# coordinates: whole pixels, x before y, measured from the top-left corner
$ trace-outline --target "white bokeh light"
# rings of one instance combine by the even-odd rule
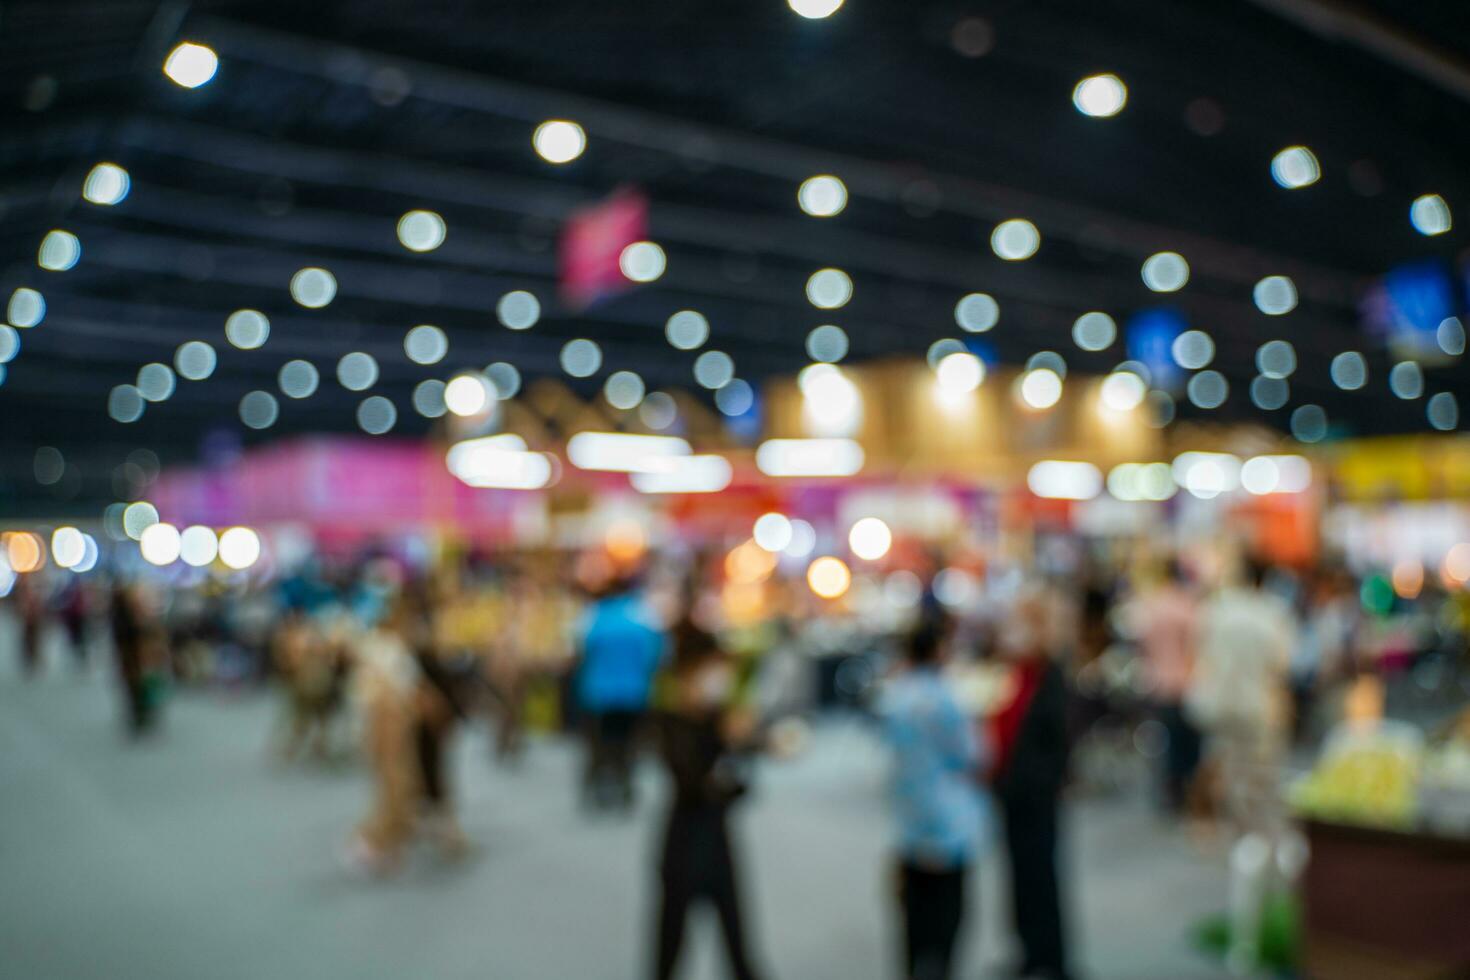
[[[1367,384],[1367,363],[1362,354],[1355,351],[1348,351],[1336,355],[1331,362],[1330,375],[1335,385],[1344,390],[1358,390]]]
[[[1390,371],[1389,380],[1390,389],[1396,397],[1406,400],[1413,400],[1422,397],[1424,390],[1424,376],[1421,367],[1414,361],[1405,361],[1394,365]]]
[[[345,355],[337,362],[336,375],[340,384],[345,388],[352,391],[363,391],[373,386],[378,380],[380,373],[378,363],[372,355],[361,351],[353,351]]]
[[[1074,323],[1072,333],[1073,341],[1080,349],[1093,352],[1104,350],[1113,344],[1117,335],[1116,323],[1108,314],[1098,311],[1091,311],[1081,315]]]
[[[357,408],[356,416],[359,427],[369,435],[382,435],[391,430],[397,422],[397,410],[392,401],[382,395],[373,395],[363,400]]]
[[[646,393],[646,387],[642,379],[636,372],[621,370],[610,375],[605,382],[603,392],[605,399],[615,408],[622,410],[631,410],[637,407]]]
[[[219,538],[219,559],[226,566],[236,570],[248,569],[256,563],[261,554],[261,541],[255,531],[247,527],[232,527],[223,532]]]
[[[130,176],[124,168],[114,163],[103,162],[95,165],[88,174],[84,181],[82,194],[84,198],[91,203],[103,206],[113,206],[125,199],[130,189]]]
[[[1274,275],[1261,278],[1253,288],[1253,297],[1255,304],[1260,311],[1268,315],[1278,316],[1286,314],[1296,307],[1298,300],[1298,294],[1293,280],[1283,275]]]
[[[1026,219],[1015,218],[1000,222],[994,229],[991,236],[991,246],[994,254],[1006,261],[1019,261],[1027,259],[1036,253],[1040,246],[1041,236],[1035,225]]]
[[[537,126],[533,133],[532,141],[534,150],[542,159],[554,164],[564,164],[576,159],[584,152],[587,143],[585,131],[579,124],[568,120],[552,119],[543,122]]]
[[[851,299],[853,292],[852,280],[843,270],[832,268],[824,268],[813,273],[809,278],[806,285],[806,296],[812,305],[822,309],[833,309],[842,307]]]
[[[936,381],[942,391],[949,394],[961,394],[975,390],[983,383],[985,376],[985,366],[979,357],[967,351],[949,353],[940,361],[936,371]]]
[[[1020,377],[1019,388],[1021,397],[1024,403],[1031,408],[1040,410],[1052,407],[1060,400],[1063,388],[1062,377],[1050,368],[1041,367],[1027,371]]]
[[[427,324],[421,324],[410,329],[405,336],[404,349],[410,360],[421,365],[431,365],[442,361],[447,354],[449,348],[447,336],[441,328]]]
[[[954,313],[956,324],[968,332],[986,332],[995,327],[999,319],[999,305],[993,297],[984,293],[970,293],[961,298],[956,305]]]
[[[127,537],[136,540],[140,539],[147,528],[152,526],[160,521],[160,514],[154,505],[146,501],[139,501],[126,505],[122,514],[122,528]]]
[[[294,359],[284,364],[278,373],[278,385],[283,394],[294,399],[302,399],[312,396],[319,388],[319,372],[310,362],[300,359]]]
[[[709,337],[710,330],[708,321],[702,314],[693,310],[681,310],[670,316],[666,322],[665,333],[670,344],[679,350],[693,350],[703,345]]]
[[[1414,199],[1410,209],[1410,220],[1416,231],[1427,236],[1435,236],[1448,232],[1452,226],[1452,214],[1444,198],[1437,194],[1427,194]]]
[[[1219,407],[1226,401],[1229,391],[1228,381],[1220,372],[1213,370],[1203,370],[1190,377],[1187,387],[1187,392],[1190,402],[1201,409],[1211,410]]]
[[[209,378],[217,367],[217,355],[212,345],[202,341],[195,340],[183,343],[175,350],[174,367],[179,376],[191,381],[200,381]]]
[[[797,196],[799,205],[806,214],[817,217],[832,217],[843,211],[849,199],[845,184],[834,175],[817,175],[804,180],[798,190]]]
[[[10,325],[20,328],[31,328],[40,324],[46,315],[46,303],[42,294],[34,289],[22,287],[14,290],[7,305],[6,320]]]
[[[494,362],[486,367],[484,374],[494,387],[500,400],[507,400],[515,397],[520,391],[522,384],[522,380],[520,372],[515,366],[507,362]]]
[[[1216,350],[1214,341],[1206,332],[1199,330],[1188,330],[1176,337],[1171,346],[1171,352],[1174,360],[1179,366],[1188,370],[1196,370],[1206,367],[1214,358]]]
[[[1293,437],[1304,443],[1316,443],[1325,438],[1328,430],[1328,420],[1325,412],[1319,405],[1307,404],[1294,409],[1290,419],[1290,427]]]
[[[619,266],[623,275],[631,281],[641,283],[651,282],[660,278],[666,270],[666,256],[662,247],[652,241],[639,241],[627,245],[622,251],[619,258]]]
[[[1111,117],[1120,112],[1127,103],[1127,87],[1115,74],[1107,73],[1087,77],[1078,82],[1073,91],[1073,103],[1080,113],[1093,117]]]
[[[1438,345],[1443,352],[1452,356],[1459,356],[1464,354],[1466,347],[1466,331],[1460,319],[1452,316],[1441,321],[1436,330],[1436,340]]]
[[[497,396],[485,377],[475,373],[463,373],[450,380],[444,389],[444,401],[448,411],[457,416],[466,417],[477,415],[488,410]]]
[[[808,334],[805,345],[807,353],[813,361],[836,363],[842,360],[849,351],[849,339],[845,331],[839,326],[827,324],[816,327]]]
[[[301,306],[312,309],[322,308],[330,304],[337,294],[337,280],[328,270],[318,267],[305,267],[295,273],[290,282],[290,291],[293,298]]]
[[[1321,176],[1320,164],[1314,154],[1305,146],[1296,145],[1284,148],[1274,156],[1271,165],[1271,174],[1277,184],[1286,189],[1298,189],[1315,183]]]
[[[585,378],[596,374],[601,367],[603,358],[600,347],[591,339],[579,338],[567,342],[563,347],[560,354],[560,365],[568,375],[578,378]]]
[[[759,547],[770,552],[781,552],[791,544],[793,533],[792,522],[784,515],[774,511],[763,515],[755,521],[752,536]]]
[[[709,350],[701,354],[695,361],[693,370],[696,381],[704,388],[715,390],[722,388],[733,379],[735,370],[733,359],[723,351]]]
[[[1297,359],[1295,349],[1290,342],[1278,339],[1266,342],[1258,348],[1256,356],[1257,368],[1263,377],[1280,379],[1289,377],[1297,368]]]
[[[1438,431],[1451,431],[1457,428],[1459,424],[1459,413],[1457,397],[1452,393],[1448,392],[1439,392],[1429,399],[1426,408],[1426,416],[1431,426]]]
[[[135,385],[128,384],[116,386],[110,391],[108,401],[108,411],[111,418],[122,423],[136,422],[144,413],[146,402]]]
[[[539,320],[541,312],[540,302],[532,293],[522,290],[506,292],[498,301],[496,309],[497,317],[502,324],[511,330],[525,330],[535,325]]]
[[[238,410],[240,419],[247,427],[258,430],[269,428],[276,422],[279,416],[279,404],[273,395],[265,391],[257,390],[246,394],[240,401]]]
[[[235,347],[246,350],[256,349],[264,345],[269,336],[270,326],[268,318],[261,312],[250,309],[240,309],[231,314],[226,321],[225,332],[227,340]]]
[[[156,362],[145,365],[139,369],[135,383],[138,390],[145,399],[152,402],[161,402],[170,398],[176,389],[176,376],[169,366]]]
[[[140,552],[143,558],[150,563],[157,566],[166,566],[175,562],[180,558],[182,546],[180,532],[174,525],[160,522],[147,527],[142,533],[139,539]]]
[[[1142,265],[1141,274],[1144,283],[1151,290],[1157,292],[1173,292],[1182,288],[1189,281],[1190,271],[1187,261],[1179,253],[1166,251],[1151,255]]]
[[[891,530],[885,522],[875,517],[867,517],[859,520],[850,529],[848,537],[849,548],[855,557],[868,561],[876,561],[884,557],[890,550],[893,538]]]
[[[197,88],[209,82],[215,75],[218,69],[218,57],[212,49],[204,45],[190,42],[182,42],[172,49],[164,61],[163,70],[166,76],[177,85],[187,89]]]
[[[1147,387],[1139,376],[1130,372],[1114,372],[1105,378],[1100,389],[1100,397],[1104,406],[1114,411],[1123,412],[1130,411],[1138,407],[1143,401],[1147,392]]]
[[[824,19],[835,13],[842,5],[845,0],[787,0],[789,7],[800,16],[807,19]]]
[[[397,224],[396,230],[398,239],[403,246],[411,251],[422,253],[434,250],[443,244],[447,235],[447,226],[442,216],[435,212],[426,210],[412,210],[402,215]]]
[[[412,398],[412,403],[416,411],[423,417],[432,419],[442,417],[447,411],[445,400],[446,383],[438,379],[426,379],[415,386]]]
[[[66,230],[53,229],[45,235],[38,250],[37,261],[40,267],[49,271],[66,271],[74,267],[80,259],[82,250],[80,242],[76,235]]]
[[[1272,411],[1282,408],[1290,399],[1290,386],[1287,379],[1262,375],[1253,379],[1250,388],[1250,396],[1253,403],[1260,409]]]
[[[180,556],[185,563],[194,567],[203,567],[213,562],[218,554],[218,538],[213,529],[202,525],[194,525],[185,529],[180,536]]]

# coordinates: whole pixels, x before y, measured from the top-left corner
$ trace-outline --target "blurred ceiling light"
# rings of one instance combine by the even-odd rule
[[[496,396],[487,379],[478,373],[466,372],[455,376],[446,385],[444,393],[444,403],[449,412],[459,417],[468,417],[480,414],[488,410],[492,405]]]
[[[258,561],[261,553],[261,542],[256,532],[249,527],[233,527],[224,531],[219,538],[219,560],[228,567],[235,570],[248,569]]]
[[[1439,431],[1451,431],[1457,428],[1459,423],[1459,413],[1458,404],[1455,394],[1448,392],[1439,392],[1430,398],[1427,404],[1426,413],[1428,421],[1433,428]]]
[[[985,367],[980,358],[970,352],[956,352],[945,356],[936,370],[936,380],[941,390],[948,394],[960,394],[973,391],[981,385],[985,377]]]
[[[1093,117],[1111,117],[1120,112],[1127,102],[1127,87],[1118,76],[1109,73],[1090,76],[1078,82],[1073,91],[1074,106],[1083,114]]]
[[[822,309],[833,309],[842,307],[850,300],[853,293],[853,285],[851,279],[844,271],[834,268],[824,268],[813,273],[809,278],[805,288],[806,295],[811,304]]]
[[[1029,408],[1041,410],[1053,407],[1060,399],[1063,387],[1061,376],[1049,368],[1038,368],[1026,372],[1020,377],[1019,388],[1021,399]]]
[[[1427,236],[1439,235],[1449,231],[1452,226],[1452,216],[1446,201],[1439,194],[1428,194],[1416,198],[1411,205],[1410,214],[1411,223],[1417,232]]]
[[[376,384],[380,373],[376,359],[370,354],[360,351],[354,351],[342,356],[337,365],[336,374],[340,384],[345,388],[352,391],[364,391]]]
[[[494,362],[486,367],[484,374],[496,390],[498,399],[504,401],[515,397],[520,391],[522,384],[521,374],[515,366],[507,362]]]
[[[696,380],[702,387],[711,390],[718,390],[730,382],[734,376],[735,366],[732,358],[723,351],[709,350],[699,355],[694,364],[693,373]]]
[[[185,528],[180,537],[180,556],[185,563],[193,567],[203,567],[214,561],[218,554],[219,546],[217,534],[210,528],[199,524]]]
[[[365,399],[359,404],[356,415],[359,426],[363,431],[371,435],[382,435],[391,430],[397,422],[397,409],[392,401],[382,395],[374,395]]]
[[[757,546],[769,552],[781,552],[790,545],[793,535],[792,523],[788,517],[778,512],[768,512],[757,519],[754,523],[752,535]]]
[[[1466,331],[1460,319],[1452,316],[1441,321],[1436,330],[1436,341],[1443,352],[1452,356],[1459,356],[1464,353],[1466,345]]]
[[[200,381],[209,378],[213,373],[217,365],[217,355],[212,345],[202,341],[195,340],[183,343],[175,350],[174,367],[178,375],[190,381]]]
[[[636,473],[641,472],[660,472],[660,460],[669,457],[683,457],[691,455],[691,447],[686,440],[676,437],[623,433],[586,431],[573,435],[567,445],[568,458],[577,467],[584,470]]]
[[[83,533],[83,555],[80,561],[69,569],[76,574],[83,574],[94,569],[100,558],[100,552],[96,540],[92,535]]]
[[[926,354],[927,363],[931,369],[937,370],[939,363],[947,356],[953,353],[966,352],[968,349],[963,342],[953,338],[943,338],[930,345]]]
[[[54,228],[45,235],[38,250],[37,261],[40,267],[49,271],[66,271],[74,267],[81,257],[81,245],[76,235],[68,231]]]
[[[447,355],[449,347],[446,333],[436,325],[422,324],[410,329],[405,336],[404,349],[410,360],[421,365],[430,365],[438,363]]]
[[[8,364],[17,356],[21,348],[21,340],[19,332],[9,325],[0,325],[0,365]]]
[[[1334,383],[1343,390],[1356,390],[1361,388],[1367,383],[1367,364],[1362,354],[1355,351],[1348,351],[1336,355],[1331,362],[1330,375]]]
[[[662,276],[666,268],[666,256],[662,247],[652,241],[639,241],[627,245],[622,251],[619,258],[619,267],[625,277],[634,282],[645,283],[654,281]]]
[[[1114,498],[1125,501],[1163,501],[1172,498],[1177,492],[1177,487],[1169,464],[1161,462],[1145,463],[1125,463],[1115,466],[1109,473],[1107,479],[1107,489]]]
[[[844,374],[833,365],[817,364],[804,369],[798,376],[798,384],[803,394],[802,415],[803,424],[810,434],[821,437],[843,437],[855,434],[861,426],[863,418],[863,399],[857,386]]]
[[[1196,497],[1202,499],[1210,499],[1239,488],[1242,464],[1239,458],[1231,454],[1212,452],[1191,451],[1180,454],[1172,461],[1171,474],[1175,482]]]
[[[1022,261],[1034,255],[1039,248],[1041,238],[1038,230],[1032,222],[1021,218],[1015,218],[1000,222],[993,231],[991,237],[991,246],[994,253],[1004,261]]]
[[[826,324],[814,328],[806,338],[806,351],[813,361],[833,363],[841,361],[849,352],[849,339],[846,333],[839,325]]]
[[[621,370],[610,375],[605,382],[603,392],[605,399],[615,408],[622,410],[630,410],[636,408],[643,398],[646,390],[643,380],[636,372]]]
[[[665,331],[668,342],[678,350],[693,350],[703,345],[709,337],[709,322],[703,315],[693,310],[681,310],[670,316],[666,323]]]
[[[855,475],[862,469],[865,459],[863,448],[855,440],[830,438],[826,439],[771,439],[761,443],[757,450],[756,463],[761,472],[771,477],[843,477]]]
[[[156,566],[167,566],[177,561],[181,554],[181,536],[179,530],[171,524],[160,522],[150,526],[144,531],[139,539],[140,552],[145,560]]]
[[[179,86],[189,89],[195,89],[209,82],[216,74],[218,67],[218,57],[212,49],[204,45],[190,42],[182,42],[172,49],[164,61],[163,70],[167,77]]]
[[[1278,379],[1289,377],[1297,368],[1297,359],[1293,344],[1284,340],[1271,340],[1259,347],[1256,356],[1256,366],[1263,377]]]
[[[438,419],[447,413],[445,398],[446,383],[438,379],[426,379],[415,386],[412,397],[412,403],[416,411],[425,418]]]
[[[630,481],[635,490],[649,494],[680,493],[712,493],[724,490],[732,482],[733,470],[728,460],[719,455],[708,454],[682,457],[659,458],[654,471],[630,473]]]
[[[337,293],[337,280],[327,269],[316,267],[305,267],[295,273],[290,282],[290,292],[294,300],[301,306],[312,309],[322,308],[331,303]]]
[[[832,15],[842,6],[844,0],[787,0],[789,7],[796,13],[804,18],[811,19],[823,19]]]
[[[718,409],[727,417],[739,417],[750,411],[755,402],[755,393],[750,384],[742,379],[736,378],[729,383],[716,391],[715,400]]]
[[[1400,399],[1411,400],[1422,397],[1424,390],[1424,377],[1421,367],[1414,361],[1405,361],[1394,365],[1389,374],[1389,386],[1393,394]]]
[[[39,325],[44,318],[46,311],[46,304],[43,296],[38,290],[22,287],[14,290],[7,305],[6,320],[10,325],[20,328],[30,328]]]
[[[54,563],[60,568],[69,569],[80,563],[86,555],[85,535],[75,527],[65,526],[56,529],[51,536],[51,552]]]
[[[1318,181],[1321,175],[1320,166],[1316,157],[1306,146],[1295,145],[1284,148],[1274,156],[1271,165],[1271,174],[1277,184],[1286,189],[1297,189],[1308,186]]]
[[[159,512],[151,503],[144,501],[138,501],[125,506],[122,515],[122,528],[127,537],[135,540],[139,539],[145,530],[160,520]]]
[[[1251,401],[1260,409],[1274,411],[1284,406],[1290,398],[1290,384],[1285,378],[1275,378],[1262,375],[1253,379],[1250,388]]]
[[[1138,407],[1143,401],[1147,393],[1147,387],[1139,376],[1130,372],[1113,372],[1105,378],[1100,389],[1100,397],[1104,407],[1117,412],[1128,412]]]
[[[1284,315],[1296,307],[1298,300],[1297,290],[1292,279],[1283,275],[1274,275],[1261,278],[1253,288],[1253,297],[1255,304],[1262,313],[1275,316]]]
[[[1179,253],[1167,251],[1153,254],[1143,262],[1141,272],[1142,280],[1149,289],[1156,292],[1174,292],[1182,288],[1189,281],[1190,271],[1187,261]]]
[[[499,434],[462,440],[451,445],[446,452],[446,467],[454,476],[472,467],[474,456],[488,452],[527,452],[528,445],[523,437],[515,433],[499,433]]]
[[[1260,495],[1275,493],[1301,493],[1311,485],[1312,475],[1310,462],[1303,456],[1290,454],[1286,455],[1268,455],[1253,457],[1242,465],[1240,473],[1240,485],[1251,494]]]
[[[1219,407],[1228,399],[1229,387],[1228,382],[1222,373],[1214,370],[1205,370],[1197,373],[1188,381],[1187,394],[1192,404],[1201,409],[1211,410]]]
[[[651,429],[664,430],[673,425],[678,420],[678,411],[677,404],[671,395],[662,391],[654,391],[647,395],[638,409],[640,421]]]
[[[1421,591],[1424,583],[1424,569],[1422,564],[1415,559],[1405,558],[1395,563],[1391,571],[1391,581],[1395,594],[1403,599],[1410,600],[1417,598]]]
[[[836,557],[825,556],[815,560],[809,565],[806,576],[809,587],[818,597],[831,600],[839,598],[847,592],[851,585],[851,573],[846,564]]]
[[[827,175],[817,175],[804,180],[798,190],[797,197],[799,205],[806,214],[817,217],[832,217],[843,211],[848,201],[848,193],[844,183],[837,176]]]
[[[309,397],[316,392],[319,386],[319,372],[310,362],[299,359],[288,361],[280,370],[277,377],[278,385],[283,394],[294,399],[303,399]]]
[[[1044,368],[1053,371],[1061,379],[1066,380],[1068,370],[1066,362],[1059,352],[1048,350],[1043,350],[1034,353],[1028,358],[1025,364],[1025,370],[1030,371]]]
[[[248,309],[240,309],[231,314],[226,321],[225,332],[228,341],[237,348],[247,350],[260,348],[268,339],[270,327],[267,317],[259,311]]]
[[[277,421],[279,414],[279,405],[276,399],[268,392],[256,390],[244,395],[239,404],[239,417],[247,427],[258,430],[269,428]]]
[[[1315,443],[1321,441],[1327,434],[1328,420],[1324,409],[1314,404],[1304,404],[1295,409],[1290,417],[1290,429],[1294,438],[1303,443]]]
[[[537,154],[546,161],[555,164],[564,164],[576,159],[583,153],[586,147],[586,135],[584,129],[578,124],[569,120],[553,119],[542,122],[537,126],[533,134],[533,146]]]
[[[139,369],[135,383],[142,397],[152,402],[161,402],[167,400],[174,393],[177,384],[175,374],[169,366],[156,362],[145,365]]]
[[[1033,465],[1027,473],[1027,486],[1036,496],[1053,499],[1085,500],[1094,498],[1101,492],[1103,485],[1102,474],[1095,465],[1085,462],[1053,460],[1043,460]]]
[[[961,298],[956,305],[954,313],[956,322],[961,328],[969,332],[985,332],[991,330],[999,321],[999,307],[997,301],[987,293],[970,293]]]
[[[1179,366],[1188,370],[1197,370],[1205,367],[1213,360],[1216,350],[1214,342],[1208,333],[1201,330],[1188,330],[1178,335],[1172,343],[1171,352],[1174,360]]]
[[[415,252],[427,252],[439,248],[446,239],[447,226],[442,216],[435,212],[427,210],[411,210],[402,215],[397,224],[397,237],[404,247]]]
[[[1117,333],[1116,323],[1108,314],[1098,311],[1092,311],[1083,314],[1074,322],[1072,336],[1075,344],[1081,349],[1087,351],[1102,351],[1114,343]]]
[[[103,162],[95,165],[85,178],[82,192],[84,199],[94,204],[105,206],[115,205],[125,199],[130,189],[130,178],[128,172],[118,164]]]
[[[511,330],[525,330],[535,325],[540,317],[541,309],[539,301],[532,293],[522,290],[514,290],[503,295],[498,302],[496,308],[497,317],[502,324]]]
[[[858,558],[869,561],[875,561],[884,557],[890,550],[893,538],[891,530],[885,522],[875,517],[866,517],[857,521],[849,531],[848,542],[851,552]]]
[[[603,359],[601,349],[594,341],[584,338],[579,338],[567,342],[561,350],[559,359],[562,369],[569,375],[576,378],[585,378],[594,375],[601,368]]]
[[[133,384],[117,385],[110,391],[108,401],[108,413],[113,420],[122,423],[134,423],[143,415],[146,403],[138,389]]]
[[[520,448],[515,448],[513,444],[492,442],[498,436],[485,439],[468,440],[451,447],[449,465],[450,472],[465,484],[478,488],[533,490],[543,488],[550,483],[555,472],[552,459],[548,454],[526,451],[524,442],[520,441]]]

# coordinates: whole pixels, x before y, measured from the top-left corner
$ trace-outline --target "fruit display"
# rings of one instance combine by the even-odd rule
[[[1423,743],[1417,732],[1388,722],[1379,725],[1345,730],[1331,738],[1317,767],[1293,787],[1290,798],[1294,811],[1304,816],[1328,821],[1394,829],[1411,829],[1417,822],[1420,778],[1424,759]]]

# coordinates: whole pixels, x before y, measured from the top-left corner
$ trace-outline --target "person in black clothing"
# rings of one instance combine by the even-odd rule
[[[1068,977],[1065,937],[1057,864],[1059,809],[1069,756],[1067,686],[1061,667],[1052,658],[1047,626],[1053,619],[1045,593],[1033,592],[1022,595],[999,636],[999,652],[1014,665],[1014,698],[992,717],[997,760],[993,774],[994,790],[1002,809],[1011,874],[1012,914],[1023,957],[1019,972],[1022,977],[1058,980]]]
[[[147,688],[147,677],[151,659],[150,655],[157,631],[150,622],[144,608],[144,601],[134,586],[120,582],[115,588],[112,597],[111,619],[119,676],[123,684],[128,731],[134,736],[141,735],[153,727],[155,716],[155,703]]]
[[[660,854],[659,873],[661,895],[657,927],[655,978],[666,980],[673,976],[683,942],[689,909],[699,898],[710,902],[718,914],[732,975],[739,980],[753,980],[758,976],[747,950],[737,884],[738,875],[727,822],[728,809],[745,791],[736,751],[750,742],[755,724],[747,712],[730,707],[735,672],[709,636],[687,622],[676,633],[672,680],[672,704],[659,715],[657,728],[662,758],[672,779],[673,791]]]

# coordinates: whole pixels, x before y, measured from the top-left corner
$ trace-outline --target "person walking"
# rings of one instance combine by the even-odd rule
[[[893,753],[892,796],[898,827],[897,887],[904,940],[903,964],[906,980],[946,980],[951,976],[959,933],[966,913],[968,876],[980,852],[986,809],[977,777],[986,758],[972,720],[965,715],[941,674],[944,632],[938,620],[924,622],[909,639],[904,670],[887,683],[880,702],[884,733]]]
[[[1069,754],[1067,684],[1054,655],[1057,651],[1052,628],[1058,620],[1047,593],[1040,590],[1023,590],[998,635],[998,651],[1011,667],[1011,696],[990,719],[997,751],[991,779],[1004,815],[1005,836],[1010,868],[1013,926],[1021,947],[1020,977],[1062,980],[1069,976],[1058,864],[1060,798],[1065,782]]]
[[[1182,565],[1174,558],[1167,563],[1164,581],[1143,594],[1130,609],[1156,717],[1167,735],[1161,782],[1164,806],[1173,814],[1184,812],[1201,754],[1201,733],[1185,713],[1183,703],[1194,669],[1198,628],[1198,604]]]
[[[577,698],[585,719],[587,750],[583,787],[585,802],[598,810],[617,806],[629,810],[634,800],[632,777],[634,747],[639,727],[648,706],[653,678],[664,653],[664,637],[633,579],[617,579],[585,614],[582,626],[581,660],[576,680]]]
[[[667,980],[673,976],[683,944],[688,914],[696,901],[707,901],[716,911],[723,934],[729,967],[735,980],[754,980],[759,976],[749,952],[738,886],[739,874],[728,825],[728,810],[745,794],[746,784],[741,772],[740,753],[752,744],[755,734],[754,715],[735,705],[735,669],[709,635],[687,622],[677,630],[667,709],[658,713],[656,726],[660,754],[673,786],[658,862],[659,893],[654,978]]]

